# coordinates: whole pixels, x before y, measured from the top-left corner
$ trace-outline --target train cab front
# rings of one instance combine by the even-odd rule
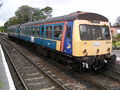
[[[85,62],[83,63],[87,63],[89,65],[93,65],[95,67],[100,67],[104,65],[106,63],[112,63],[116,61],[116,55],[111,55],[112,49],[112,41],[111,34],[109,28],[109,23],[107,22],[99,21],[99,24],[98,22],[94,23],[90,21],[86,20],[76,20],[75,22],[77,26],[74,27],[74,29],[73,36],[74,34],[73,41],[73,56],[79,57],[79,60]]]

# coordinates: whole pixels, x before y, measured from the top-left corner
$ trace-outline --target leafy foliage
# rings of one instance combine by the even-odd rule
[[[117,34],[117,36],[120,40],[120,34]]]
[[[115,35],[117,36],[113,36],[113,46],[116,47],[117,50],[117,47],[120,47],[120,34]]]
[[[4,32],[4,26],[0,26],[0,32]]]
[[[115,43],[115,46],[120,46],[120,41],[119,41]]]
[[[47,6],[47,7],[41,9],[37,8],[33,8],[29,6],[25,5],[24,5],[20,7],[19,7],[15,13],[15,16],[10,18],[4,25],[5,29],[6,28],[12,25],[21,24],[28,22],[39,20],[48,19],[46,18],[51,18],[52,17],[51,12],[52,14],[52,8]]]

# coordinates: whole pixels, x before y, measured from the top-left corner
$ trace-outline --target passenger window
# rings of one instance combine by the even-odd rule
[[[28,35],[30,35],[30,28],[28,28]]]
[[[38,27],[35,27],[34,30],[35,34],[34,32],[34,35],[37,35]]]
[[[40,35],[40,27],[37,27],[36,30],[36,35]]]
[[[62,25],[56,25],[58,26],[54,26],[54,37],[57,38],[61,39],[62,37],[62,28],[63,30]]]
[[[52,26],[47,26],[46,29],[46,37],[52,37]]]
[[[31,26],[30,31],[30,35],[32,35],[32,32],[33,28]]]
[[[102,29],[102,35],[105,41],[106,40],[110,40],[110,35],[109,28],[107,26],[103,26]]]
[[[32,31],[32,35],[35,35],[35,27],[33,27]]]
[[[29,29],[27,26],[27,31],[26,32],[28,36]]]
[[[87,26],[83,25],[80,25],[80,34],[81,40],[88,40],[88,38],[86,36],[89,34],[86,32],[91,30],[88,28],[90,30],[87,30]]]
[[[44,36],[44,27],[41,27],[41,36]]]

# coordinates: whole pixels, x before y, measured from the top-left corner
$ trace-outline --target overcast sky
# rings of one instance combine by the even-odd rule
[[[28,5],[35,8],[45,8],[43,7],[49,6],[53,8],[53,14],[52,12],[53,17],[59,16],[71,13],[77,11],[81,11],[92,12],[97,13],[103,15],[109,19],[109,20],[112,24],[115,23],[117,17],[120,16],[120,9],[119,11],[120,4],[120,0],[0,0],[0,3],[4,3],[2,7],[0,9],[0,26],[4,25],[5,22],[11,17],[15,15],[14,12],[15,14],[15,12],[18,8],[19,7],[23,5]]]

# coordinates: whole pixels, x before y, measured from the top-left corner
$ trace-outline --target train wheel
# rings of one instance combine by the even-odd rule
[[[82,63],[73,63],[72,68],[72,69],[74,72],[83,73],[83,70]]]

